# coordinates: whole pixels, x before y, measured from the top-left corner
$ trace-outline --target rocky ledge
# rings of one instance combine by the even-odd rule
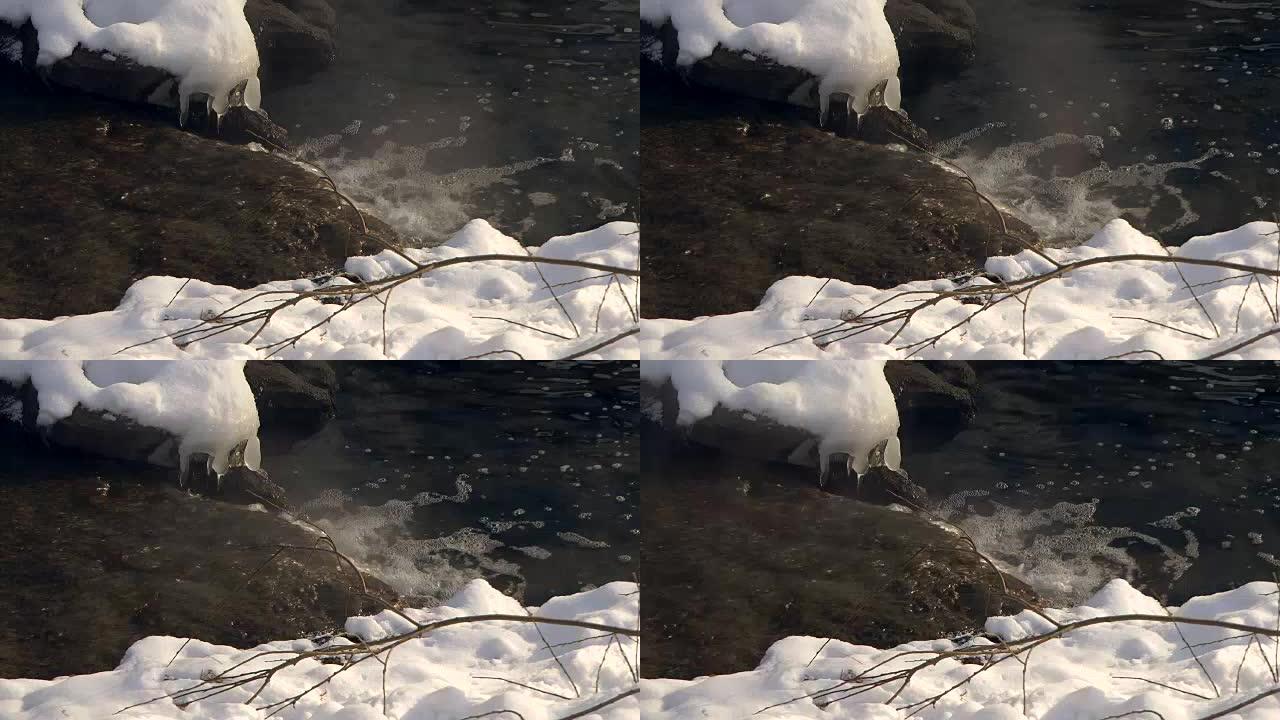
[[[1037,596],[1019,579],[999,575],[956,536],[923,516],[850,500],[790,482],[783,466],[746,462],[726,465],[721,456],[686,447],[669,455],[646,449],[644,476],[663,479],[647,487],[641,584],[665,601],[642,606],[642,622],[646,632],[643,672],[646,677],[681,678],[753,670],[771,643],[793,634],[833,638],[890,648],[903,642],[976,633],[988,616],[1018,612]]]

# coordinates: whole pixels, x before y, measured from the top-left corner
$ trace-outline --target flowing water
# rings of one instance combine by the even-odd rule
[[[980,24],[975,65],[956,79],[907,94],[903,107],[942,144],[941,152],[972,172],[976,181],[1054,243],[1071,245],[1084,241],[1106,221],[1122,216],[1168,243],[1181,243],[1193,235],[1224,231],[1280,211],[1280,121],[1276,111],[1276,88],[1280,83],[1280,2],[1199,0],[1173,3],[1156,0],[1104,3],[1075,0],[973,0]]]
[[[302,84],[268,92],[263,102],[273,119],[287,128],[304,157],[322,165],[357,202],[408,235],[430,244],[441,242],[471,218],[483,218],[533,244],[615,220],[632,218],[638,144],[638,0],[570,0],[553,4],[522,0],[478,4],[458,1],[391,0],[376,3],[336,0],[339,55],[333,66]]]
[[[630,579],[637,569],[640,534],[637,443],[638,365],[633,363],[498,363],[477,368],[475,363],[336,363],[339,387],[336,416],[317,433],[304,438],[264,434],[264,465],[273,479],[359,563],[403,593],[427,602],[446,598],[469,579],[484,576],[507,591],[521,591],[529,604],[618,579]]]

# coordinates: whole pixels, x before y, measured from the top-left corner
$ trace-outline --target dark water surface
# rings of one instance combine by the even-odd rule
[[[943,153],[958,159],[988,189],[1051,240],[1068,245],[1087,239],[1103,222],[1121,215],[1168,243],[1181,243],[1193,235],[1227,230],[1256,219],[1270,219],[1280,201],[1280,116],[1276,111],[1280,72],[1280,2],[1134,0],[1112,3],[1071,0],[973,0],[980,24],[976,63],[956,80],[922,89],[905,88],[904,108],[938,140],[955,139]]]
[[[980,546],[1050,596],[1062,601],[1081,599],[1109,577],[1127,577],[1146,590],[1173,602],[1271,577],[1280,570],[1280,367],[1273,363],[1040,363],[976,363],[980,388],[978,416],[974,424],[940,447],[922,451],[904,446],[904,467],[944,505],[942,513],[973,533]]]
[[[390,0],[376,3],[334,0],[339,19],[338,58],[333,67],[301,85],[265,93],[263,105],[303,148],[303,155],[320,162],[357,201],[403,231],[431,244],[444,239],[470,218],[484,218],[532,243],[632,216],[638,146],[638,0],[567,0],[555,3],[515,0],[479,4],[454,0]]]
[[[318,433],[305,439],[265,436],[263,465],[287,489],[291,502],[301,506],[367,567],[402,592],[429,600],[445,598],[471,577],[485,576],[508,591],[522,589],[528,603],[619,579],[631,579],[637,568],[640,537],[638,443],[638,365],[634,363],[496,363],[477,367],[474,363],[338,363],[337,415]]]

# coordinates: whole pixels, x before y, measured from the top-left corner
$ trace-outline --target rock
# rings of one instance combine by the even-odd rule
[[[978,630],[988,616],[1015,613],[1037,596],[1026,584],[1013,577],[1002,578],[957,538],[920,515],[862,503],[786,482],[777,472],[783,466],[742,463],[726,469],[719,457],[703,457],[691,450],[645,453],[645,539],[641,555],[641,583],[648,593],[664,600],[641,604],[641,622],[646,634],[644,676],[687,679],[706,674],[724,674],[755,669],[772,642],[793,635],[828,637],[885,648],[909,641],[949,637]]]
[[[245,364],[245,377],[254,393],[262,433],[284,433],[296,439],[298,435],[309,435],[319,430],[334,415],[336,382],[333,369],[327,362],[303,362],[284,364],[273,361],[250,361]]]
[[[692,116],[644,126],[639,223],[647,229],[641,255],[649,278],[642,312],[646,317],[689,319],[755,309],[771,284],[786,276],[809,275],[886,288],[905,282],[976,271],[988,256],[1017,252],[1039,241],[1032,229],[1005,214],[1011,236],[1004,236],[1001,216],[980,200],[966,181],[922,152],[843,139],[806,125],[772,120],[746,122],[733,118]]]
[[[887,441],[883,441],[871,452],[866,472],[860,475],[855,471],[854,458],[845,453],[836,453],[829,459],[827,469],[820,482],[820,487],[826,491],[872,504],[883,505],[899,504],[914,509],[926,508],[928,504],[927,491],[910,480],[905,472],[886,466],[884,457]]]
[[[770,418],[717,406],[710,416],[686,426],[677,426],[679,407],[678,398],[673,385],[669,382],[659,388],[647,383],[641,385],[642,404],[653,409],[649,413],[661,417],[660,424],[665,432],[678,434],[699,445],[720,450],[733,457],[758,461],[783,463],[816,470],[820,465],[818,450],[819,438],[808,430],[784,425]]]
[[[336,58],[337,15],[327,0],[247,0],[245,14],[256,40],[261,66],[259,75],[266,93],[273,89],[297,83],[329,67]]]
[[[381,251],[383,242],[400,242],[395,232],[375,218],[364,216],[370,234],[364,235],[360,214],[337,196],[323,179],[280,155],[217,143],[177,129],[169,119],[82,97],[9,94],[0,89],[0,126],[5,134],[5,182],[0,189],[0,206],[5,208],[6,231],[0,239],[0,250],[8,260],[0,269],[0,317],[48,318],[114,309],[131,283],[148,275],[170,275],[247,288],[267,281],[304,277],[335,270],[350,256]]]
[[[901,144],[913,149],[930,150],[932,145],[927,132],[915,124],[903,113],[892,110],[885,106],[872,106],[859,119],[857,138],[868,143],[887,145],[892,144]]]
[[[888,0],[885,12],[896,39],[900,58],[900,75],[904,94],[919,93],[932,83],[957,75],[974,61],[975,41],[978,30],[977,16],[969,0]]]
[[[289,551],[265,565],[278,545],[312,546],[317,536],[274,515],[192,496],[165,484],[169,473],[101,460],[87,463],[72,454],[43,454],[37,447],[0,449],[13,461],[0,464],[0,501],[7,513],[0,535],[0,643],[0,676],[42,678],[106,671],[117,666],[130,644],[149,635],[169,635],[248,648],[264,642],[337,631],[348,616],[378,612],[380,604],[360,596],[360,583],[349,567],[324,552]],[[366,578],[371,591],[395,603],[395,592],[374,578]]]
[[[968,363],[956,361],[937,362],[921,361],[891,361],[886,363],[885,374],[897,402],[904,456],[909,456],[913,450],[929,450],[943,445],[971,423],[976,415],[976,397],[978,381],[973,369]]]

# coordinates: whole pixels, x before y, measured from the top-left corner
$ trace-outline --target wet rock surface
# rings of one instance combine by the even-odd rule
[[[987,616],[1019,611],[1022,601],[1005,597],[1001,579],[951,534],[918,515],[865,504],[792,483],[773,466],[747,463],[726,467],[721,458],[686,449],[673,453],[668,449],[644,452],[646,477],[641,582],[649,593],[665,599],[641,607],[646,643],[643,672],[646,677],[686,678],[754,669],[770,644],[791,634],[836,638],[888,648],[907,641],[952,636],[979,628]],[[1013,597],[1031,600],[1035,594],[1016,578],[1004,578]],[[644,445],[664,442],[646,430]]]
[[[885,10],[886,16],[897,42],[900,59],[900,72],[904,93],[918,92],[933,82],[947,79],[959,73],[975,60],[975,39],[978,32],[978,15],[968,0],[888,0]]]
[[[395,241],[395,232],[372,216],[362,218],[335,194],[323,179],[281,156],[210,140],[179,130],[168,118],[91,99],[9,89],[0,94],[0,124],[6,137],[5,182],[0,188],[0,218],[7,229],[0,241],[7,262],[0,269],[0,317],[48,318],[114,309],[131,283],[150,274],[189,277],[245,288],[271,280],[295,278],[332,270],[352,255],[379,251],[382,246],[374,238]]]
[[[934,448],[943,444],[970,425],[976,416],[979,381],[972,365],[961,361],[888,361],[885,366],[885,376],[895,396],[900,420],[899,436],[902,440],[904,456],[909,456],[913,450]]]
[[[350,615],[377,611],[377,605],[360,597],[356,577],[330,554],[292,551],[263,566],[279,544],[312,545],[316,536],[273,515],[189,495],[166,485],[168,474],[104,461],[87,464],[68,453],[55,457],[3,440],[6,460],[0,463],[0,499],[7,511],[0,529],[0,629],[0,676],[45,678],[114,668],[130,644],[148,635],[174,635],[241,647],[335,630]],[[370,590],[390,599],[395,595],[377,580],[368,578]],[[142,483],[104,483],[101,478],[126,475]]]
[[[275,88],[297,83],[329,67],[336,60],[338,19],[335,9],[325,0],[248,0],[245,7],[245,16],[255,36],[261,64],[260,74],[265,94]]]
[[[666,86],[676,96],[652,101],[667,106],[644,122],[640,224],[647,229],[642,254],[649,280],[643,310],[644,316],[683,319],[755,309],[771,283],[793,274],[827,277],[884,288],[909,281],[973,271],[989,256],[1016,252],[1037,241],[1031,228],[1013,218],[1002,217],[981,201],[965,180],[924,153],[851,140],[774,115],[770,109],[730,114],[724,107],[698,110],[696,99],[679,97],[680,90]],[[1005,223],[1013,237],[1002,234]]]

